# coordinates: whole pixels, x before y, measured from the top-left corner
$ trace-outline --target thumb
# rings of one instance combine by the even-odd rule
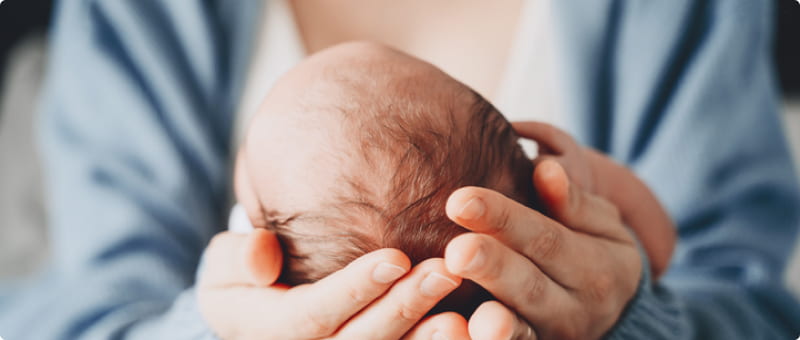
[[[280,244],[276,235],[272,232],[260,228],[253,231],[245,244],[244,253],[245,268],[249,271],[252,278],[255,284],[266,286],[275,283],[281,272],[283,261],[283,254]]]
[[[272,232],[259,228],[248,234],[239,234],[228,232],[222,232],[213,238],[206,250],[205,259],[205,266],[200,276],[200,284],[204,286],[215,287],[245,285],[254,285],[267,286],[273,284],[279,276],[282,264],[282,252],[277,238]]]

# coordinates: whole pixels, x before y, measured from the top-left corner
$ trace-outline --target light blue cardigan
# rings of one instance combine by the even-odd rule
[[[50,191],[52,265],[22,292],[5,291],[0,306],[0,335],[10,339],[167,339],[214,338],[198,313],[192,287],[199,258],[210,237],[223,227],[230,175],[232,117],[241,90],[260,4],[251,0],[229,1],[74,0],[58,3],[41,127]],[[793,339],[800,334],[800,307],[782,284],[781,277],[798,230],[798,189],[779,122],[771,57],[772,1],[734,0],[592,1],[552,0],[557,38],[563,50],[562,92],[569,102],[565,113],[577,124],[571,132],[581,141],[602,150],[632,167],[653,187],[679,226],[680,242],[669,274],[656,286],[645,273],[636,296],[608,338],[619,339]]]

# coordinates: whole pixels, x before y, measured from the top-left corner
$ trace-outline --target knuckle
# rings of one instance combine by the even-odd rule
[[[423,306],[418,304],[410,303],[403,303],[395,310],[396,316],[396,320],[400,321],[401,323],[414,324],[420,319],[427,313],[427,309]]]
[[[545,227],[540,234],[529,242],[525,253],[533,259],[545,261],[554,259],[561,250],[563,239],[562,232],[552,227]]]
[[[610,202],[610,201],[603,199],[599,199],[599,201],[601,205],[607,213],[614,221],[621,220],[622,216],[620,211],[618,207]]]
[[[490,265],[481,266],[476,269],[475,277],[487,282],[494,282],[502,279],[503,265],[501,261],[491,261]]]
[[[483,281],[492,282],[502,279],[505,265],[503,257],[494,256],[492,251],[490,251],[491,245],[482,238],[490,236],[478,235],[476,242],[486,258],[484,265],[476,266],[471,271],[473,277]]]
[[[612,276],[606,273],[597,273],[588,283],[586,292],[589,299],[594,302],[602,302],[606,301],[610,298],[613,291],[614,285],[614,280]]]
[[[362,290],[364,289],[357,289],[360,287],[352,287],[347,290],[346,294],[353,304],[360,305],[366,304],[370,299],[367,293]]]
[[[524,299],[525,303],[529,306],[538,304],[545,296],[545,280],[541,277],[535,276],[529,279],[526,285]]]
[[[585,203],[584,201],[586,198],[582,192],[578,189],[570,185],[570,190],[568,200],[568,207],[565,212],[563,218],[568,221],[582,221],[585,215],[585,211],[584,207]]]
[[[493,219],[492,224],[493,230],[492,234],[503,234],[507,233],[510,229],[511,218],[511,214],[510,210],[506,208],[501,208],[496,214]]]
[[[307,312],[302,318],[302,322],[299,328],[304,330],[307,335],[312,338],[321,338],[329,336],[337,330],[337,325],[334,325],[329,318],[324,315],[311,312]]]

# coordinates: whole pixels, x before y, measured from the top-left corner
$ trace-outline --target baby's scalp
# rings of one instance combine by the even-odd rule
[[[252,190],[259,201],[245,205],[254,223],[276,231],[287,255],[282,281],[293,284],[318,280],[367,252],[385,247],[394,247],[406,252],[414,263],[442,255],[446,242],[465,230],[447,219],[443,208],[449,194],[460,186],[473,185],[492,188],[524,203],[532,201],[530,180],[531,166],[518,144],[511,126],[494,107],[476,93],[431,65],[391,49],[368,43],[357,43],[332,48],[313,56],[286,75],[266,98],[247,135],[244,156],[250,188],[236,187],[241,200],[243,190]]]

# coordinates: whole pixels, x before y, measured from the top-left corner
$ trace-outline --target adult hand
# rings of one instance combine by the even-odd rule
[[[618,210],[610,203],[571,184],[563,168],[555,161],[550,159],[539,162],[534,171],[533,182],[551,217],[546,216],[496,192],[485,188],[467,187],[455,191],[449,198],[446,209],[447,214],[454,222],[474,232],[458,236],[449,243],[445,253],[446,268],[452,273],[474,281],[492,293],[499,301],[486,302],[478,308],[469,320],[468,331],[473,340],[518,339],[599,339],[615,324],[624,308],[636,291],[642,270],[642,261],[633,237],[623,224]]]
[[[655,280],[668,268],[677,240],[675,227],[663,205],[645,183],[629,169],[597,151],[582,146],[567,133],[547,123],[530,121],[513,123],[515,131],[521,136],[536,141],[539,146],[539,154],[534,161],[535,165],[550,158],[562,165],[571,183],[580,189],[603,198],[619,208],[622,219],[627,227],[631,229],[648,257],[651,277]]]
[[[217,335],[224,339],[424,339],[468,339],[466,320],[454,313],[443,313],[420,321],[436,303],[460,284],[460,278],[446,272],[443,259],[429,259],[410,269],[410,261],[403,253],[395,249],[381,249],[363,256],[341,270],[315,283],[291,287],[274,284],[282,265],[282,255],[276,236],[262,228],[246,235],[223,232],[215,237],[206,250],[206,264],[198,284],[198,296],[201,312]]]

